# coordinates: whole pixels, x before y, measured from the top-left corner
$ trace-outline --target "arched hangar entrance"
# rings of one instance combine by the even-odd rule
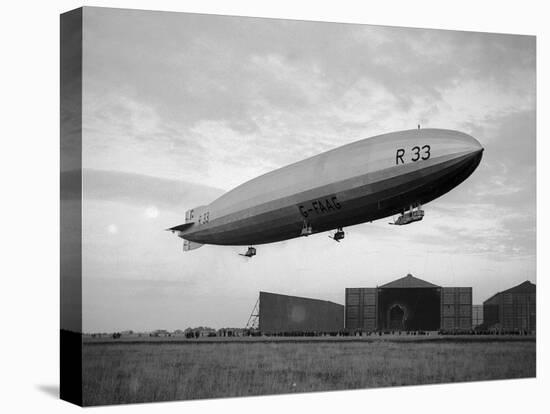
[[[440,326],[441,306],[441,289],[442,288],[409,275],[406,277],[382,286],[378,287],[378,325],[380,329],[393,331],[400,330],[407,331],[412,330],[416,331],[421,330],[427,331],[438,330]]]
[[[389,310],[388,321],[389,319],[389,329],[394,330],[404,330],[405,315],[405,311],[401,305],[395,304]]]

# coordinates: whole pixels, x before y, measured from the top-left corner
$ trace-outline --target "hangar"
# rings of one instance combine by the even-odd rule
[[[472,287],[442,287],[420,279],[409,274],[404,277],[383,285],[372,288],[346,288],[345,299],[345,329],[350,330],[373,331],[382,330],[400,331],[464,330],[472,329]]]
[[[258,329],[263,333],[282,333],[325,332],[325,333],[342,331],[344,324],[344,307],[343,305],[323,300],[277,294],[266,292],[260,292],[259,297],[259,324]]]
[[[536,331],[536,285],[528,281],[522,283],[507,290],[498,293],[483,302],[483,312],[484,326],[489,329],[496,329],[500,331],[523,331],[528,333],[532,333]]]

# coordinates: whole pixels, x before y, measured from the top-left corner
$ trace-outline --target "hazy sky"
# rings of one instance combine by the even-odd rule
[[[344,303],[344,287],[378,286],[409,273],[442,286],[472,286],[475,303],[527,279],[535,282],[535,37],[373,26],[86,8],[84,14],[83,162],[84,169],[83,268],[83,331],[172,329],[203,325],[244,327],[260,290],[318,298]],[[346,228],[346,239],[338,245],[324,234],[258,247],[258,256],[250,261],[236,254],[245,248],[208,246],[183,254],[182,241],[163,229],[183,223],[185,210],[211,201],[229,189],[260,174],[344,144],[378,134],[415,127],[419,122],[425,127],[457,129],[475,136],[485,148],[483,161],[471,178],[444,196],[425,206],[426,216],[422,222],[404,227],[387,225],[388,220]]]

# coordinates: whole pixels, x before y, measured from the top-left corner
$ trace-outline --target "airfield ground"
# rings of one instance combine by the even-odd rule
[[[83,350],[83,396],[85,405],[104,405],[109,404],[228,397],[337,390],[392,386],[532,377],[536,376],[536,342],[533,336],[459,336],[455,337],[439,336],[415,337],[383,336],[379,337],[249,338],[206,338],[195,340],[171,338],[85,339]]]

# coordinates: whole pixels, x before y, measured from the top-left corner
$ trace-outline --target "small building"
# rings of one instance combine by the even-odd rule
[[[149,336],[154,337],[166,337],[171,336],[170,332],[164,329],[158,329],[149,333]]]
[[[498,293],[483,302],[483,312],[484,326],[488,329],[492,329],[505,332],[521,332],[532,333],[536,332],[536,285],[528,281],[522,283],[507,290]]]
[[[346,288],[345,326],[347,330],[376,331],[418,331],[451,330],[469,330],[472,326],[472,287],[441,287],[408,274],[404,277],[378,287],[370,288]]]

